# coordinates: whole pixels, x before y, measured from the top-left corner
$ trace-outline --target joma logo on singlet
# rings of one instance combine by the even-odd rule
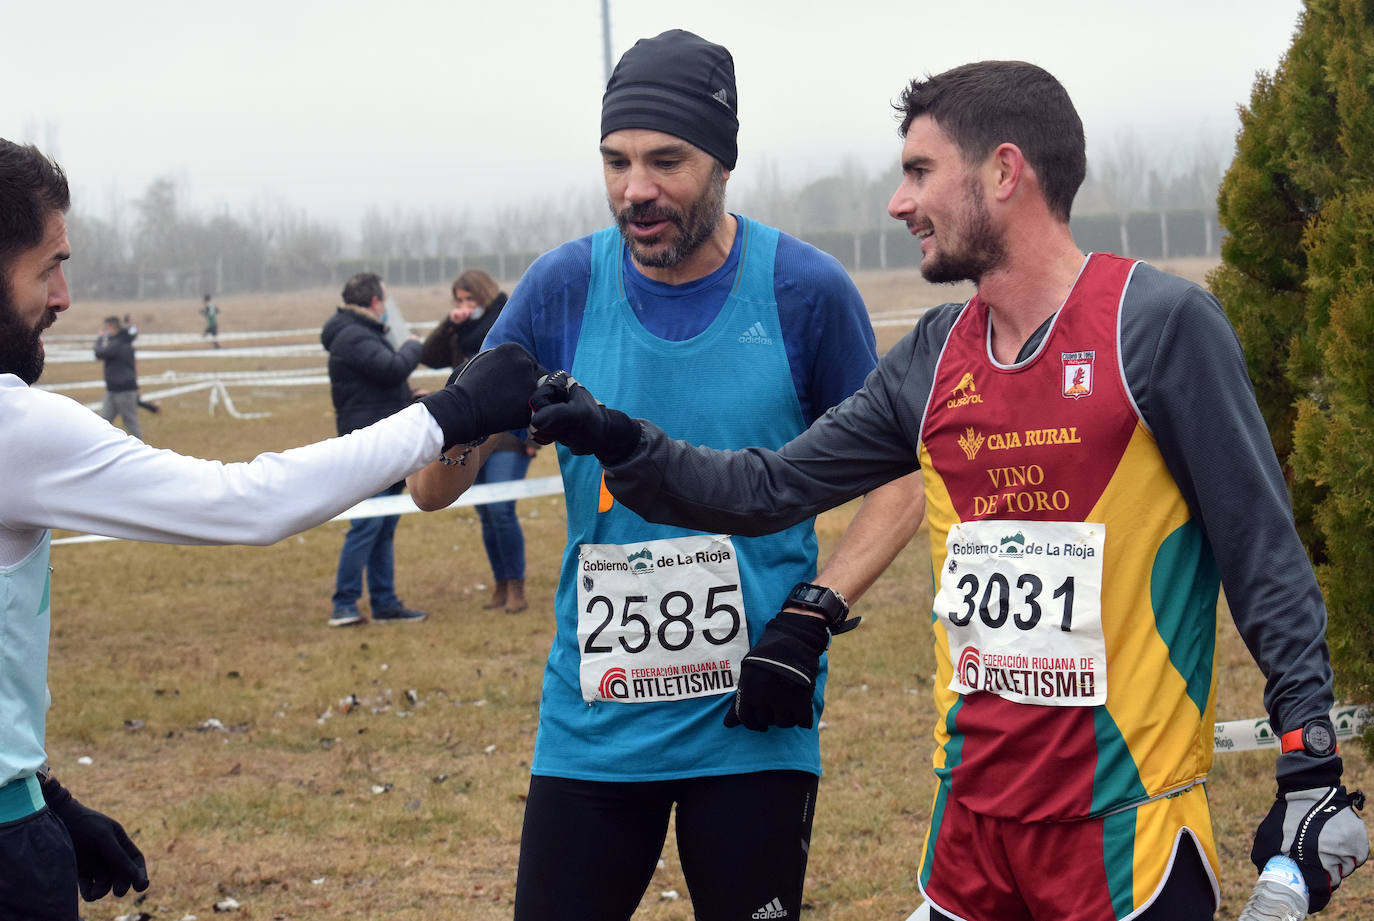
[[[951,409],[970,404],[982,402],[982,396],[977,393],[973,372],[966,372],[951,392],[951,397],[947,402],[946,407]]]

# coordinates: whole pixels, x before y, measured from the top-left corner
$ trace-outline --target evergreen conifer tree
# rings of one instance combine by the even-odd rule
[[[1249,107],[1242,109],[1236,156],[1222,184],[1218,204],[1220,220],[1230,235],[1222,246],[1223,264],[1208,279],[1240,335],[1263,414],[1290,482],[1299,531],[1313,559],[1328,606],[1328,629],[1339,698],[1355,704],[1374,700],[1374,0],[1307,0],[1291,47],[1273,76],[1258,74]],[[1366,731],[1366,746],[1374,752],[1374,731]]]

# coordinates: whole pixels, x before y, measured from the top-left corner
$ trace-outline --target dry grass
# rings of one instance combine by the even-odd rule
[[[404,600],[433,614],[426,624],[329,631],[324,624],[343,524],[327,524],[267,548],[192,548],[108,542],[55,548],[49,750],[56,769],[81,799],[122,819],[149,857],[152,887],[139,907],[160,920],[211,916],[213,903],[229,895],[241,902],[238,917],[264,919],[498,919],[510,917],[521,821],[563,524],[561,500],[551,497],[520,502],[528,544],[531,610],[517,617],[480,610],[490,577],[472,510],[407,516],[397,531],[398,585]],[[931,731],[928,550],[922,533],[860,604],[866,626],[835,644],[823,750],[824,766],[808,884],[808,918],[824,921],[903,920],[919,901],[911,873],[929,814]],[[239,459],[333,434],[325,387],[234,393],[241,408],[273,413],[256,421],[207,416],[203,395],[169,400],[161,417],[144,417],[149,442],[204,456]],[[1224,918],[1236,915],[1253,874],[1246,857],[1252,830],[1272,795],[1272,753],[1219,755],[1210,790],[1223,853]],[[222,299],[223,330],[306,327],[323,321],[334,302],[330,291],[303,295]],[[1219,629],[1221,719],[1259,715],[1262,681],[1228,621]],[[966,294],[927,288],[911,272],[857,277],[874,312],[936,303]],[[636,918],[666,921],[692,916],[672,844]],[[200,330],[193,303],[138,304],[134,311],[146,331]],[[1325,917],[1374,918],[1374,875],[1365,870],[1348,883]],[[396,291],[411,320],[438,317],[446,292]],[[74,306],[55,331],[80,331],[125,305]],[[823,549],[832,546],[853,509],[840,509],[819,520]],[[87,919],[110,919],[130,909],[128,899],[88,905]],[[1357,754],[1346,759],[1351,784],[1367,783],[1368,763]],[[89,379],[92,366],[56,366],[51,379]],[[553,474],[555,457],[543,451],[529,475]]]

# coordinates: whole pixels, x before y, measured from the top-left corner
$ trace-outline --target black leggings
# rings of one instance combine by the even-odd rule
[[[1137,917],[1135,921],[1211,921],[1214,917],[1214,894],[1211,878],[1206,868],[1204,861],[1190,835],[1182,835],[1174,865],[1158,897],[1148,908]],[[932,907],[930,914],[932,921],[954,921],[948,916]]]
[[[695,916],[700,921],[753,921],[757,919],[798,920],[818,782],[816,775],[797,771],[771,771],[655,782],[595,782],[533,775],[526,805],[516,889],[515,921],[617,921],[630,919],[648,887],[664,846],[671,809],[676,804],[676,841]]]

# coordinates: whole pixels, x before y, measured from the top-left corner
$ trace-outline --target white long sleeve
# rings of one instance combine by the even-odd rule
[[[269,544],[322,522],[414,472],[440,454],[442,433],[428,411],[418,404],[352,434],[277,453],[265,453],[246,463],[228,463],[194,458],[150,446],[125,434],[68,397],[30,388],[13,375],[0,375],[0,566],[19,557],[33,542],[33,532],[59,528],[128,539],[185,544]]]

